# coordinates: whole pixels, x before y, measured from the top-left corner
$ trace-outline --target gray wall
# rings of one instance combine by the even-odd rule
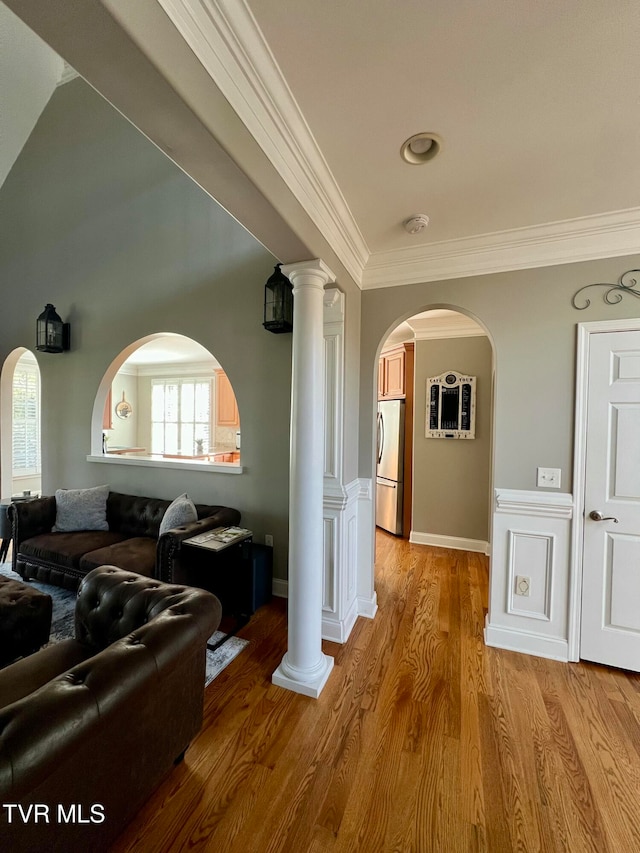
[[[0,278],[2,282],[2,312],[0,316],[0,358],[19,346],[34,347],[35,319],[49,300],[71,324],[72,351],[61,355],[37,354],[42,374],[43,434],[43,490],[49,493],[57,487],[82,487],[105,482],[120,491],[170,498],[185,490],[197,501],[237,507],[260,542],[265,532],[274,534],[277,577],[285,578],[288,528],[288,461],[291,359],[291,335],[271,335],[262,328],[263,286],[275,263],[271,255],[80,79],[57,89],[0,193]],[[240,406],[243,476],[100,464],[85,461],[90,449],[90,420],[97,387],[109,364],[127,344],[154,332],[176,332],[194,339],[214,354],[230,377]]]
[[[614,282],[628,269],[640,267],[640,255],[367,291],[362,294],[360,477],[372,476],[375,375],[379,346],[399,321],[426,309],[442,307],[463,310],[484,325],[495,346],[496,391],[495,410],[495,487],[536,490],[536,466],[555,467],[562,469],[561,491],[570,493],[572,486],[576,327],[579,322],[640,316],[640,303],[628,295],[615,306],[604,305],[600,291],[593,291],[591,308],[579,312],[570,305],[571,296],[581,286],[597,282]]]
[[[485,541],[489,538],[492,369],[491,344],[486,337],[463,338],[415,341],[415,392],[414,423],[412,532],[433,534]],[[476,376],[476,410],[475,439],[453,440],[425,438],[426,423],[427,379],[451,370]]]

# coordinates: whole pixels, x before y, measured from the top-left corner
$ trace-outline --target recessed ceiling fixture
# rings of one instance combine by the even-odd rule
[[[435,133],[423,132],[414,135],[405,141],[401,148],[401,156],[407,163],[415,165],[423,164],[433,159],[439,152],[441,148],[441,140]]]
[[[426,229],[429,223],[429,217],[424,214],[417,214],[407,219],[403,224],[405,229],[410,235],[415,235]]]

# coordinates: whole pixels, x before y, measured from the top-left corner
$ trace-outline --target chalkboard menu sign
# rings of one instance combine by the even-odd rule
[[[475,438],[475,409],[476,377],[464,375],[454,371],[448,371],[442,375],[427,379],[426,437],[452,439]]]

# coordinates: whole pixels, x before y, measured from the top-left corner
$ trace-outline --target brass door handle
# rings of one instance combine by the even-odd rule
[[[604,517],[601,512],[597,510],[594,510],[589,513],[589,518],[594,521],[612,521],[615,523],[619,523],[617,518],[613,517]]]

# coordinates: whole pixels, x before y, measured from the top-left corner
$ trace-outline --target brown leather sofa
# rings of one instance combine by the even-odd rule
[[[75,638],[59,642],[0,670],[0,848],[9,851],[99,851],[106,850],[166,774],[178,763],[202,724],[206,641],[220,623],[221,611],[219,599],[204,590],[165,584],[106,565],[93,571],[81,582],[76,607]]]
[[[238,510],[227,507],[196,504],[199,520],[171,530],[159,537],[160,524],[170,501],[110,492],[107,501],[108,531],[52,532],[56,517],[56,498],[52,496],[12,504],[9,508],[13,535],[12,569],[26,579],[32,578],[40,581],[75,590],[83,577],[95,567],[108,564],[171,583],[189,583],[188,567],[181,561],[181,542],[197,533],[222,526],[238,525],[241,516]]]

